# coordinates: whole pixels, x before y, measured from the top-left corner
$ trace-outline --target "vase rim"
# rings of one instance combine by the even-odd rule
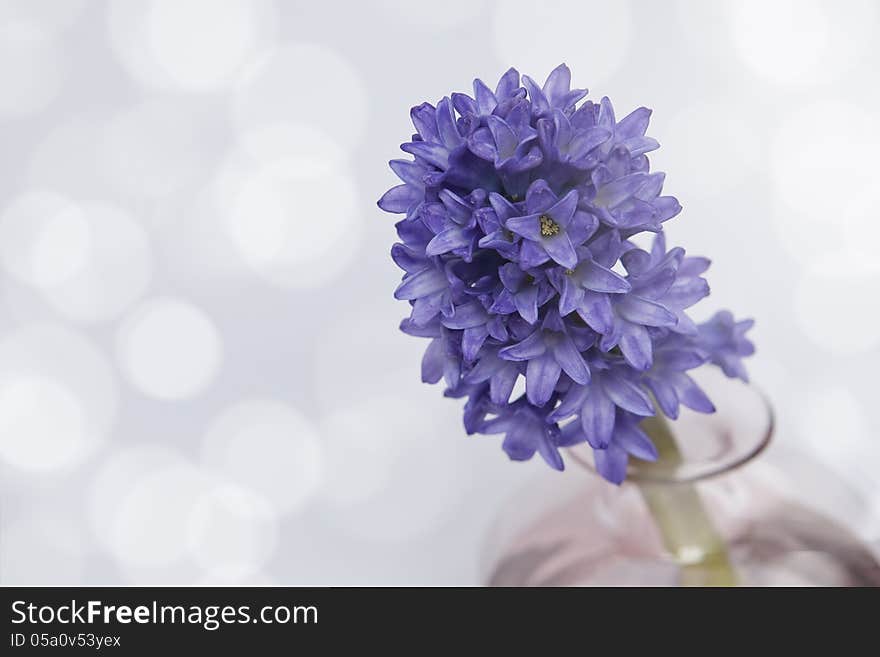
[[[771,441],[775,426],[775,415],[768,396],[757,386],[737,381],[725,380],[724,384],[716,382],[710,386],[717,389],[711,398],[724,399],[724,404],[713,414],[705,415],[686,410],[679,419],[669,423],[684,458],[674,463],[650,462],[630,457],[626,481],[639,484],[673,485],[690,483],[724,475],[751,461],[765,450]],[[595,474],[591,448],[583,443],[568,450],[574,461]]]

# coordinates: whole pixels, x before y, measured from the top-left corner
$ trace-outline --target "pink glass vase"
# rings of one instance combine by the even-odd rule
[[[678,449],[674,459],[662,456],[656,464],[632,461],[626,482],[618,488],[593,473],[589,447],[569,450],[569,470],[523,492],[498,519],[487,543],[484,567],[486,584],[500,586],[566,586],[589,585],[684,586],[738,585],[743,586],[880,586],[880,564],[867,546],[839,523],[813,509],[803,496],[787,484],[777,468],[757,457],[767,446],[774,431],[773,411],[764,396],[753,387],[715,374],[714,369],[701,374],[700,383],[719,408],[709,416],[684,410],[677,421],[668,423]]]

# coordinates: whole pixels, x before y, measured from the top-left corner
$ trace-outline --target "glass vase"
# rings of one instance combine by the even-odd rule
[[[519,495],[494,525],[484,557],[485,583],[496,586],[575,586],[580,585],[697,586],[880,586],[880,563],[868,547],[839,522],[816,510],[776,467],[758,457],[768,445],[775,429],[772,409],[764,396],[754,387],[725,378],[711,370],[700,374],[700,383],[719,408],[710,416],[684,410],[677,421],[668,423],[677,448],[652,464],[631,459],[627,480],[619,487],[602,480],[592,469],[591,449],[583,446],[569,450],[565,474],[547,478]]]

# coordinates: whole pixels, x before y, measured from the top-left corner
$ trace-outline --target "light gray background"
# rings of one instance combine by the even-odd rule
[[[170,583],[422,584],[477,583],[482,545],[493,519],[513,491],[547,474],[542,463],[510,464],[493,437],[464,437],[458,404],[418,381],[422,343],[395,330],[407,308],[390,297],[399,275],[388,257],[394,219],[375,208],[375,201],[394,180],[386,165],[409,134],[408,107],[469,86],[476,75],[492,83],[509,65],[540,79],[562,60],[571,65],[576,84],[612,98],[620,116],[642,104],[655,108],[650,134],[664,145],[652,159],[686,209],[668,226],[671,240],[715,261],[709,275],[714,294],[696,312],[702,319],[721,306],[757,319],[753,379],[772,394],[782,421],[771,459],[802,452],[820,461],[813,488],[823,491],[825,471],[846,479],[858,496],[825,501],[862,535],[875,540],[880,509],[877,370],[880,365],[880,280],[877,166],[880,7],[873,1],[492,2],[475,0],[354,2],[256,0],[0,0],[0,582],[29,584]]]

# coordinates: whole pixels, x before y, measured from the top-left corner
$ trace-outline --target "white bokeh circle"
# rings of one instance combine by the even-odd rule
[[[382,395],[372,396],[328,414],[321,427],[326,442],[328,467],[322,498],[332,511],[327,514],[327,521],[349,534],[370,541],[397,542],[415,538],[437,530],[455,514],[467,491],[453,483],[466,467],[464,456],[472,453],[464,443],[460,411],[440,396],[427,396],[433,391],[425,390],[426,395]]]
[[[228,86],[259,51],[271,45],[277,37],[277,13],[273,0],[150,0],[142,3],[109,3],[107,19],[111,45],[115,54],[128,73],[141,84],[156,89],[180,89],[190,91],[214,91]]]
[[[782,126],[773,143],[771,152],[774,177],[781,197],[791,208],[817,222],[836,223],[842,206],[859,190],[872,185],[874,178],[870,170],[874,152],[880,148],[880,138],[874,129],[876,121],[874,114],[866,109],[843,100],[828,99],[816,102],[799,108],[782,122]]]
[[[415,3],[408,0],[378,0],[376,8],[388,19],[407,25],[415,25],[436,30],[446,29],[468,23],[481,15],[485,8],[486,4],[485,0],[445,0],[440,11],[437,6],[430,3]]]
[[[832,381],[824,381],[820,383],[816,382],[799,396],[799,412],[795,421],[799,439],[818,462],[845,476],[848,484],[862,494],[867,494],[876,489],[875,465],[880,461],[880,449],[873,440],[867,410],[850,389]]]
[[[100,545],[109,551],[114,546],[113,527],[120,506],[120,502],[135,482],[150,473],[181,462],[180,454],[168,447],[154,443],[133,445],[122,449],[107,456],[90,479],[86,499],[87,515],[92,532]]]
[[[238,581],[256,575],[272,555],[278,542],[278,519],[272,505],[263,498],[249,489],[232,484],[219,484],[210,488],[198,498],[195,504],[187,533],[188,548],[195,562],[212,578],[222,581]]]
[[[74,332],[53,325],[35,325],[21,328],[0,340],[0,461],[23,472],[49,472],[73,467],[89,456],[107,434],[115,416],[118,394],[115,377],[103,354],[88,340]]]
[[[880,288],[880,264],[857,253],[843,251],[830,253],[817,259],[806,268],[795,288],[794,297],[795,318],[801,331],[822,351],[834,354],[853,354],[866,352],[880,345],[880,305],[876,302],[877,292]]]
[[[766,158],[766,146],[756,133],[753,125],[735,104],[718,99],[690,103],[674,115],[663,131],[663,146],[656,159],[658,163],[662,160],[662,169],[671,172],[678,189],[686,189],[688,198],[707,198],[716,197],[733,189],[762,166]]]
[[[325,45],[297,43],[266,51],[260,59],[247,70],[235,88],[233,104],[235,120],[243,131],[262,125],[289,122],[309,124],[337,137],[342,143],[356,145],[364,133],[367,124],[368,98],[365,84],[359,72],[343,55]]]
[[[206,484],[206,477],[196,468],[183,460],[179,460],[146,473],[130,483],[128,490],[120,498],[110,526],[110,545],[112,553],[120,564],[128,568],[140,568],[159,567],[174,563],[188,556],[187,536],[190,529],[193,509]]]
[[[139,223],[124,210],[114,205],[92,202],[79,204],[80,215],[87,225],[86,233],[88,237],[86,255],[80,264],[79,259],[73,262],[78,265],[71,275],[42,290],[46,300],[59,312],[71,320],[87,323],[107,321],[116,317],[145,292],[152,277],[153,269],[152,251],[147,233]]]
[[[320,484],[324,475],[324,454],[316,428],[303,414],[290,405],[274,400],[250,400],[237,403],[220,413],[210,425],[203,440],[202,449],[203,462],[232,482],[255,491],[275,506],[281,514],[301,510],[311,498]]]
[[[311,125],[286,121],[256,126],[241,133],[239,140],[239,155],[246,160],[246,164],[254,168],[275,167],[282,169],[287,175],[300,178],[321,177],[337,174],[340,168],[345,168],[348,155],[339,143],[322,130]]]
[[[85,412],[76,394],[67,387],[51,378],[38,375],[22,375],[0,385],[0,433],[3,437],[0,452],[5,460],[13,466],[23,469],[34,468],[51,470],[76,460],[87,437]]]
[[[81,537],[68,531],[62,537],[58,534],[71,528],[64,525],[64,517],[40,515],[10,523],[5,517],[0,542],[0,583],[4,586],[73,586],[82,584],[85,567],[85,546],[80,542]]]
[[[71,200],[53,192],[40,190],[31,190],[18,195],[0,212],[0,263],[7,272],[20,281],[40,288],[51,287],[71,278],[85,266],[90,248],[90,231],[88,222],[79,206]]]
[[[810,262],[830,248],[845,246],[847,231],[870,230],[877,218],[873,209],[880,200],[880,195],[873,176],[873,154],[880,149],[880,136],[874,128],[875,119],[872,113],[857,105],[841,100],[824,100],[800,108],[784,121],[771,149],[771,164],[776,188],[778,208],[775,214],[775,228],[782,244],[795,259]]]
[[[247,263],[271,280],[285,281],[293,285],[307,278],[310,271],[320,270],[324,261],[333,261],[336,245],[344,241],[357,220],[354,188],[349,178],[337,176],[307,177],[289,176],[286,167],[273,166],[257,171],[242,184],[231,212],[228,227],[234,241]]]
[[[222,114],[209,104],[183,98],[169,97],[154,97],[118,113],[107,126],[98,151],[104,177],[119,191],[136,198],[157,199],[166,197],[193,184],[209,170],[221,152],[226,133]]]
[[[630,2],[626,0],[610,3],[597,0],[551,0],[543,2],[517,1],[496,3],[491,29],[496,54],[503,63],[514,66],[540,83],[552,69],[562,63],[568,64],[577,75],[576,85],[592,88],[611,79],[623,64],[629,54],[633,30],[633,14]]]
[[[357,317],[357,330],[352,330],[350,323],[331,316],[319,330],[320,337],[313,349],[310,378],[316,392],[316,405],[320,412],[328,413],[357,403],[361,400],[375,394],[377,379],[389,389],[410,390],[415,386],[418,393],[428,392],[420,383],[420,361],[429,341],[408,336],[399,331],[400,317],[407,312],[400,302],[389,296],[381,299],[371,299],[368,304],[357,304],[347,308],[348,316]],[[399,278],[399,270],[389,261],[389,276]]]
[[[160,399],[186,399],[201,393],[212,381],[219,371],[223,352],[221,336],[213,321],[204,311],[187,301],[170,297],[158,297],[143,302],[126,315],[118,329],[116,345],[117,358],[126,377],[133,386],[148,396]]]
[[[90,199],[107,198],[108,187],[99,156],[100,147],[109,117],[102,113],[89,114],[76,114],[59,120],[36,140],[29,150],[24,169],[25,177],[30,186],[37,188],[46,188],[75,199]]]
[[[300,124],[283,123],[264,126],[243,133],[240,144],[222,168],[212,186],[214,200],[224,224],[224,231],[239,258],[260,277],[275,285],[291,288],[309,288],[319,286],[340,274],[355,256],[363,231],[358,211],[355,185],[342,148],[320,130]]]
[[[61,3],[54,0],[4,0],[0,5],[0,23],[4,24],[19,21],[35,23],[52,33],[56,33],[69,27],[80,16],[90,0],[65,0]]]
[[[739,56],[753,71],[775,83],[803,85],[825,82],[849,70],[867,54],[873,42],[878,20],[877,5],[871,0],[855,0],[843,3],[826,0],[778,0],[771,2],[760,0],[737,0],[726,4],[733,43]]]
[[[66,65],[55,36],[38,23],[28,20],[0,21],[0,105],[0,118],[18,118],[43,110],[59,95],[66,72]]]

